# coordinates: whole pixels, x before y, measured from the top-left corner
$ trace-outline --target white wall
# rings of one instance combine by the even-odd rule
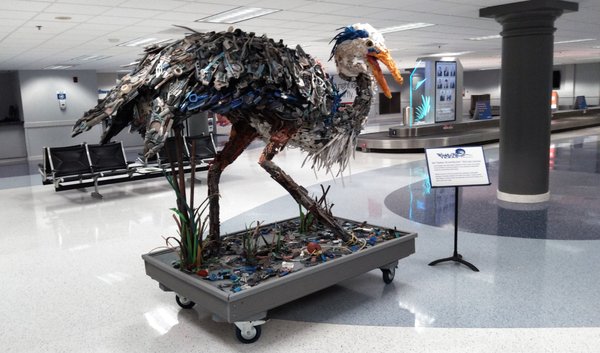
[[[583,95],[586,97],[586,101],[588,105],[600,105],[600,63],[593,63],[589,64],[579,64],[575,66],[574,75],[574,81],[577,89],[574,91],[573,100],[570,104],[574,104],[574,99],[576,96]]]
[[[22,159],[27,157],[23,127],[22,125],[12,125],[0,125],[0,160],[5,159]]]
[[[97,143],[102,129],[92,130],[75,138],[71,138],[71,128],[78,118],[85,112],[97,104],[97,76],[95,71],[61,71],[37,70],[35,71],[22,71],[18,73],[23,112],[25,141],[28,159],[33,160],[40,159],[42,155],[42,147],[47,146],[66,146],[84,142]],[[62,111],[59,107],[57,96],[58,91],[66,92],[67,108]],[[78,83],[74,82],[73,76],[78,78]]]
[[[491,102],[490,104],[494,106],[500,106],[500,92],[501,88],[500,84],[501,80],[501,70],[482,70],[480,71],[468,71],[464,72],[464,86],[463,109],[463,114],[468,114],[470,109],[471,101],[471,95],[475,95],[490,94]]]
[[[111,89],[115,87],[121,77],[116,73],[97,73],[98,94],[98,98],[101,99],[107,95],[100,91],[106,91]]]

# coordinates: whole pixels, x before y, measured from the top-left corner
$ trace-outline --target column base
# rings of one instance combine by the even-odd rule
[[[550,200],[550,193],[549,191],[543,194],[526,195],[520,194],[513,194],[507,193],[497,190],[497,198],[502,201],[518,203],[536,203],[545,202]]]

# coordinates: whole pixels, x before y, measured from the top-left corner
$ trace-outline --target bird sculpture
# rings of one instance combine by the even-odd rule
[[[209,203],[209,240],[218,242],[220,237],[219,204],[219,180],[224,169],[236,159],[254,139],[261,138],[266,144],[258,163],[306,209],[343,241],[348,242],[351,238],[326,208],[308,195],[307,190],[299,185],[272,161],[274,156],[286,146],[298,147],[307,153],[306,161],[317,169],[323,168],[330,172],[336,164],[340,173],[345,169],[356,147],[357,138],[366,122],[373,94],[372,75],[388,98],[391,94],[378,61],[387,66],[393,78],[401,84],[402,78],[384,43],[383,36],[370,25],[360,23],[342,28],[334,38],[330,59],[334,59],[340,78],[356,83],[356,96],[352,105],[340,106],[341,94],[320,64],[299,46],[293,49],[266,37],[231,29],[223,32],[191,33],[180,40],[166,45],[148,47],[136,68],[108,93],[105,99],[76,122],[72,132],[73,137],[103,121],[106,127],[100,143],[106,143],[128,125],[132,131],[139,131],[144,136],[145,156],[152,156],[162,147],[169,131],[190,116],[200,111],[210,111],[226,116],[232,124],[229,139],[209,167],[207,179]]]

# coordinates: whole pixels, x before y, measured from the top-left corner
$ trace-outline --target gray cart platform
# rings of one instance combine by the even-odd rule
[[[399,260],[415,252],[415,243],[416,233],[396,231],[400,236],[350,254],[294,272],[282,277],[274,277],[242,291],[233,292],[220,289],[216,284],[197,275],[184,272],[174,267],[173,263],[179,259],[177,252],[171,249],[143,255],[147,275],[158,282],[161,289],[175,292],[177,303],[184,308],[191,308],[196,304],[213,314],[213,319],[235,324],[237,338],[244,343],[256,342],[261,333],[260,326],[265,323],[267,311],[276,307],[377,268],[382,270],[384,282],[391,283]]]

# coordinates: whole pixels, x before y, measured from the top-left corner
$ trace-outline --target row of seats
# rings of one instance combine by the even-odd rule
[[[98,189],[98,185],[158,177],[171,172],[171,164],[169,157],[177,159],[177,149],[174,137],[168,137],[164,147],[153,161],[131,162],[127,160],[122,142],[114,142],[102,145],[85,143],[77,145],[61,147],[43,147],[43,163],[39,165],[39,169],[43,184],[53,184],[56,191],[84,188],[88,186],[94,186],[92,197],[103,198]],[[181,167],[186,172],[191,171],[191,151],[193,145],[195,152],[194,157],[196,170],[207,170],[210,162],[216,155],[216,148],[212,134],[198,136],[184,137],[184,144],[182,154],[183,163]],[[175,160],[173,166],[177,171],[179,167]]]

